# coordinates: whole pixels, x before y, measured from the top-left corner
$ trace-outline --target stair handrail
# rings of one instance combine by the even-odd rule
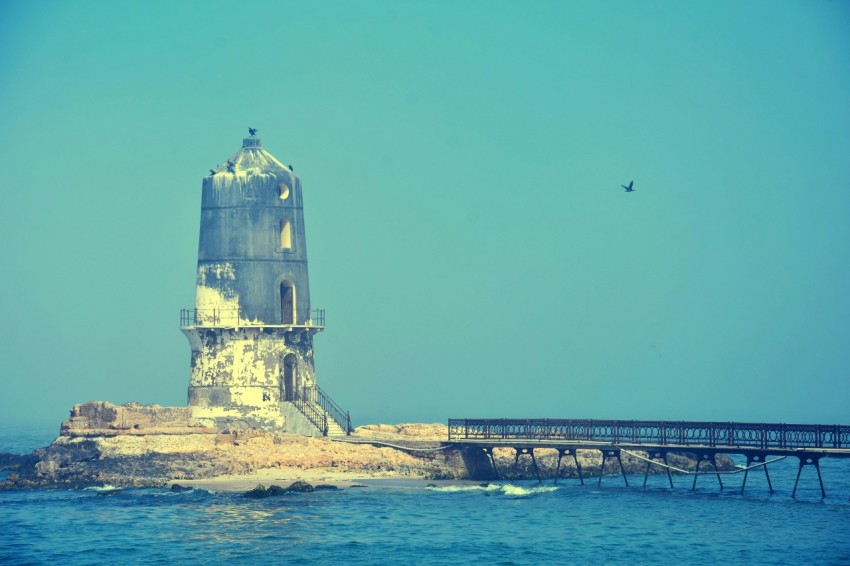
[[[331,419],[339,425],[345,431],[346,435],[350,435],[354,431],[351,423],[350,414],[342,409],[338,404],[334,402],[326,392],[316,385],[315,388],[319,405]]]
[[[318,407],[296,390],[293,393],[293,404],[308,420],[322,432],[323,436],[328,436],[328,416],[327,412],[320,411]]]

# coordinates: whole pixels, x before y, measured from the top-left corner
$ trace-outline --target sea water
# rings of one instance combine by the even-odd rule
[[[651,475],[645,489],[642,475],[629,476],[630,488],[617,476],[606,476],[599,487],[597,478],[544,481],[494,482],[490,484],[388,480],[363,482],[366,487],[293,494],[258,500],[234,494],[198,490],[176,494],[164,489],[113,489],[108,486],[93,489],[0,492],[0,564],[22,564],[440,564],[785,564],[803,561],[814,564],[850,564],[850,460],[824,459],[820,465],[828,495],[822,500],[815,468],[805,467],[795,500],[790,497],[798,467],[796,458],[787,458],[768,466],[776,494],[771,495],[762,469],[751,470],[744,495],[739,494],[744,474],[723,475],[724,490],[720,490],[715,475],[699,476],[695,492],[691,476],[676,476],[671,490],[665,474]],[[5,430],[0,436],[0,451],[16,446],[20,454],[38,446],[43,437],[35,434],[27,442]]]

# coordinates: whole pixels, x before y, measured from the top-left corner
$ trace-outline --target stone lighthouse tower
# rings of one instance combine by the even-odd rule
[[[260,140],[253,136],[243,140],[242,148],[203,178],[195,308],[182,311],[181,328],[192,346],[188,401],[196,418],[212,420],[218,427],[256,427],[306,433],[330,434],[350,431],[350,419],[316,385],[313,356],[313,337],[324,328],[324,312],[311,306],[301,181],[291,170],[262,148]]]

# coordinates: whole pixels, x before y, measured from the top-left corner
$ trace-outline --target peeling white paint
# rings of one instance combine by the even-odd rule
[[[199,285],[196,290],[196,296],[197,322],[199,326],[213,325],[238,327],[241,323],[246,325],[249,321],[241,321],[239,315],[239,306],[238,295],[231,293],[226,294],[217,288]]]
[[[274,394],[268,401],[262,401],[261,390],[259,399],[241,397],[245,403],[261,405],[279,401],[278,394],[283,373],[282,360],[288,354],[294,354],[297,360],[299,388],[310,388],[315,382],[312,361],[309,357],[313,351],[309,347],[303,350],[287,344],[280,334],[268,334],[257,328],[224,329],[206,330],[200,328],[183,330],[192,345],[194,364],[189,385],[196,387],[226,387],[233,393],[238,387],[267,388]],[[214,332],[214,338],[207,333]]]
[[[281,430],[285,429],[285,417],[281,414],[279,406],[275,405],[258,407],[254,406],[237,408],[233,407],[228,408],[222,407],[192,407],[192,417],[202,423],[214,425],[218,422],[237,421],[242,420],[255,421],[259,424]]]
[[[231,281],[236,279],[235,267],[230,263],[218,263],[216,264],[205,264],[199,265],[197,283],[199,285],[206,285],[211,275],[214,281],[232,280]]]
[[[258,318],[250,319],[242,316],[238,295],[235,291],[227,289],[229,283],[222,283],[236,280],[236,272],[232,263],[221,263],[219,264],[205,264],[199,265],[196,292],[197,322],[199,326],[219,326],[235,328],[245,326],[258,325],[262,323]]]

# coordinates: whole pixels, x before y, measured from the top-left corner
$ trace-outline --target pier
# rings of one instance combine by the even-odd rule
[[[767,466],[772,462],[789,457],[798,457],[799,464],[792,497],[796,494],[802,471],[808,465],[817,471],[822,497],[826,497],[819,461],[824,457],[850,458],[850,425],[781,424],[722,422],[607,420],[573,419],[448,419],[448,442],[458,447],[482,450],[489,460],[494,474],[499,475],[492,449],[507,448],[515,450],[515,464],[522,455],[529,455],[539,482],[540,477],[534,454],[535,449],[554,449],[559,453],[555,479],[556,483],[564,456],[573,457],[582,485],[584,481],[576,450],[596,450],[602,453],[602,471],[607,459],[616,458],[626,486],[628,480],[621,458],[622,452],[646,461],[644,485],[652,465],[663,467],[673,488],[672,472],[694,475],[693,490],[699,475],[716,475],[721,491],[723,472],[717,467],[717,454],[738,454],[746,457],[747,463],[743,469],[744,477],[741,489],[743,495],[749,470],[763,468],[770,491],[774,492]],[[696,461],[694,471],[678,469],[668,463],[667,456],[672,453],[692,455]],[[699,472],[703,464],[713,466],[713,471]]]

